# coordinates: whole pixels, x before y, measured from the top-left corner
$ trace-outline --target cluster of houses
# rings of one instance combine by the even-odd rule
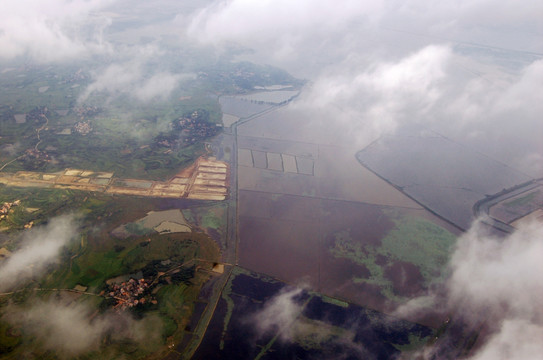
[[[0,220],[2,220],[7,217],[8,214],[12,207],[17,206],[20,204],[20,200],[16,200],[13,202],[4,202],[1,208],[0,209]]]
[[[183,138],[184,143],[192,144],[203,139],[216,135],[218,131],[217,125],[209,122],[209,113],[204,110],[200,109],[194,111],[189,115],[178,119],[174,124],[174,128],[181,130],[181,134]]]
[[[86,118],[86,117],[93,116],[99,113],[102,109],[96,106],[86,105],[85,105],[73,108],[73,112],[82,120]]]
[[[24,161],[27,162],[36,163],[51,162],[51,158],[47,152],[38,150],[34,148],[30,148],[25,151],[24,156]]]
[[[92,128],[89,122],[81,121],[82,122],[77,122],[74,126],[74,131],[82,135],[86,135],[92,131]]]
[[[120,284],[114,284],[110,286],[109,296],[116,300],[116,304],[114,308],[122,310],[134,307],[140,304],[144,304],[146,300],[143,296],[146,291],[149,287],[148,283],[143,279],[136,280],[131,277],[129,280]]]

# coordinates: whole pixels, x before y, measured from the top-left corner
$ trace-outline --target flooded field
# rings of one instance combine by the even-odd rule
[[[364,358],[370,353],[376,359],[389,359],[399,355],[401,351],[415,350],[427,341],[434,332],[429,328],[393,318],[374,311],[292,287],[270,278],[240,269],[227,284],[227,290],[220,302],[206,334],[194,358],[199,359],[249,358],[278,359],[351,358]],[[284,305],[291,304],[289,308],[277,309],[274,318],[269,319],[264,317],[279,300]],[[281,322],[281,311],[294,311],[291,322]]]
[[[274,143],[267,138],[263,146],[256,146],[249,148],[249,144],[243,142],[238,151],[239,167],[239,188],[243,190],[250,190],[274,193],[279,193],[355,201],[376,204],[420,209],[422,207],[407,197],[398,190],[358,164],[354,156],[344,149],[326,146],[315,146],[315,151],[310,151],[312,146],[302,144],[296,150],[296,143],[282,141]],[[263,148],[270,149],[263,153]]]
[[[238,98],[231,96],[223,96],[218,99],[223,113],[239,118],[244,118],[264,111],[269,109],[274,105],[268,104],[261,104]]]
[[[240,119],[238,116],[231,115],[226,113],[223,113],[222,118],[223,126],[225,127],[229,127]]]
[[[345,142],[344,136],[335,133],[334,129],[325,127],[324,124],[313,124],[311,116],[307,114],[307,109],[298,109],[288,106],[271,111],[251,120],[238,128],[238,134],[241,138],[247,136],[268,139],[287,140],[299,143],[312,144],[321,144],[332,145],[341,144]]]
[[[299,91],[295,90],[279,90],[275,91],[266,91],[243,95],[238,95],[234,97],[241,100],[260,103],[275,104],[280,104],[288,101],[299,94]]]
[[[289,282],[303,281],[315,290],[362,305],[385,311],[393,303],[414,295],[420,295],[433,281],[438,281],[450,255],[455,236],[443,227],[433,224],[440,221],[423,210],[393,208],[360,203],[299,196],[272,194],[261,192],[239,191],[239,227],[240,231],[239,262],[241,266]],[[417,248],[424,246],[423,250]]]
[[[433,284],[440,282],[459,230],[426,210],[399,190],[360,164],[356,157],[357,150],[347,144],[335,145],[333,137],[326,137],[326,130],[316,137],[312,130],[305,131],[310,123],[308,118],[282,109],[264,114],[238,126],[238,166],[239,266],[292,283],[303,282],[315,291],[386,312],[402,301],[422,294]],[[425,323],[434,326],[439,323],[439,319],[424,319]]]
[[[358,160],[380,176],[400,188],[407,194],[436,213],[463,229],[468,229],[473,219],[473,204],[486,196],[528,181],[529,177],[503,164],[437,134],[430,135],[402,136],[389,136],[381,139],[357,154]]]

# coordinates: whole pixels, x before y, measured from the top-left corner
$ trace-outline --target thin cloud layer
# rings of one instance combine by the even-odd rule
[[[14,286],[20,282],[28,279],[36,275],[41,275],[43,270],[49,265],[57,261],[61,248],[67,244],[77,234],[77,225],[74,216],[64,215],[51,219],[47,225],[33,229],[24,233],[20,249],[16,251],[7,259],[0,264],[0,291],[4,291]]]
[[[194,36],[205,42],[234,41],[238,42],[250,41],[267,42],[274,39],[274,34],[282,36],[290,35],[282,39],[287,42],[290,40],[292,45],[303,41],[311,31],[318,30],[322,32],[341,29],[352,20],[362,18],[377,17],[383,10],[383,1],[378,1],[362,3],[358,1],[350,0],[345,1],[339,6],[330,0],[302,0],[294,2],[283,0],[276,1],[266,0],[257,2],[248,0],[235,0],[231,1],[219,1],[200,11],[193,19],[188,29],[189,35]]]
[[[146,102],[153,100],[166,100],[170,95],[178,86],[181,81],[194,77],[190,74],[174,74],[167,72],[160,72],[147,77],[142,70],[140,62],[130,62],[129,63],[115,64],[108,66],[103,72],[97,73],[94,80],[85,90],[78,100],[84,103],[93,93],[106,93],[108,96],[113,97],[123,94],[127,94],[138,100]]]
[[[347,134],[355,136],[357,145],[363,147],[383,134],[394,131],[402,124],[419,122],[426,118],[433,105],[442,96],[441,82],[446,76],[446,69],[451,53],[449,46],[428,46],[395,62],[377,62],[368,66],[361,67],[348,61],[329,74],[319,77],[306,92],[302,93],[301,99],[293,105],[293,109],[319,113],[313,119],[321,120],[323,124],[333,122],[334,126]]]
[[[6,0],[0,3],[0,58],[11,59],[20,56],[28,56],[37,62],[63,61],[94,53],[106,51],[110,48],[103,36],[103,31],[111,23],[110,19],[97,15],[97,11],[102,9],[111,4],[114,0],[93,0],[85,1],[51,0],[47,1],[33,0],[18,1]]]
[[[407,1],[385,0],[370,2],[347,1],[338,6],[336,2],[329,0],[288,2],[284,1],[259,1],[235,0],[231,1],[216,1],[190,18],[187,34],[201,42],[222,45],[233,42],[262,53],[261,60],[289,66],[289,70],[297,70],[307,76],[304,68],[317,70],[355,54],[385,53],[390,55],[405,54],[431,43],[453,42],[479,44],[543,53],[539,35],[543,29],[538,15],[543,11],[543,5],[538,0],[529,0],[521,4],[512,0],[508,0],[497,3],[487,0],[481,0],[459,3],[438,2],[415,0]]]
[[[127,313],[108,312],[93,316],[95,309],[84,303],[63,304],[53,300],[34,303],[30,308],[11,306],[4,317],[9,323],[22,329],[24,333],[30,334],[38,339],[42,347],[47,350],[53,350],[62,358],[70,358],[86,352],[99,350],[106,335],[113,341],[122,341],[131,340],[137,342],[147,341],[148,344],[160,342],[162,324],[159,318],[155,316],[148,316],[138,320],[134,319]]]
[[[93,74],[93,80],[85,89],[78,100],[83,103],[94,93],[104,93],[111,97],[122,95],[128,95],[139,101],[147,102],[153,100],[166,100],[170,95],[180,84],[184,80],[194,78],[195,74],[185,73],[173,73],[157,68],[156,63],[164,59],[167,55],[160,47],[154,44],[120,47],[113,63],[103,68],[95,70]]]
[[[543,27],[538,15],[543,9],[543,3],[530,0],[521,4],[511,0],[495,3],[488,0],[478,0],[467,3],[439,3],[421,0],[402,1],[386,0],[364,4],[349,1],[344,8],[329,0],[293,2],[255,2],[237,0],[233,1],[216,1],[191,17],[186,32],[188,38],[215,46],[218,51],[235,43],[253,51],[242,58],[284,67],[295,75],[311,79],[311,87],[305,89],[298,102],[307,109],[307,129],[326,126],[327,130],[343,134],[342,143],[355,143],[361,146],[388,132],[415,126],[428,128],[474,148],[532,176],[543,176],[543,149],[540,145],[541,123],[536,117],[543,102],[538,90],[541,83],[540,65],[543,49],[539,34],[543,31]]]

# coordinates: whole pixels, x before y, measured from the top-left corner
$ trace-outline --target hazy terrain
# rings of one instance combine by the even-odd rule
[[[541,260],[543,151],[542,92],[543,78],[543,3],[533,0],[520,2],[479,0],[456,3],[380,0],[371,2],[315,0],[284,1],[210,0],[171,1],[113,0],[5,0],[0,5],[0,323],[0,359],[127,358],[166,359],[209,358],[543,359]],[[114,183],[126,190],[113,192]]]

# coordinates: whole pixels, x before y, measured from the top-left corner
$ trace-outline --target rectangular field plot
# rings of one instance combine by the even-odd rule
[[[298,173],[306,175],[314,175],[314,162],[312,159],[301,157],[296,157],[296,161],[298,170]]]
[[[254,167],[264,169],[268,168],[267,167],[267,160],[266,153],[264,152],[252,150],[252,154],[254,162]]]
[[[281,154],[267,152],[267,157],[268,169],[272,170],[283,171],[283,166],[282,161]]]
[[[253,160],[251,152],[251,150],[247,149],[238,149],[238,163],[240,166],[244,166],[253,167]]]
[[[114,182],[114,186],[121,187],[131,187],[136,188],[147,189],[151,188],[152,184],[152,182],[147,181],[131,180],[123,179],[119,179]]]
[[[232,115],[224,113],[222,117],[222,120],[224,127],[229,127],[240,119],[239,117]]]
[[[293,155],[282,154],[283,165],[285,173],[286,172],[293,173],[297,173],[298,171],[297,165],[296,163],[296,159]]]
[[[247,136],[238,136],[238,146],[242,148],[262,151],[276,153],[288,154],[316,159],[318,156],[319,150],[319,146],[315,144],[305,143],[290,141]]]
[[[529,177],[506,165],[439,135],[414,134],[416,136],[386,136],[356,154],[360,163],[391,183],[402,189],[405,193],[436,213],[463,229],[468,229],[473,221],[473,206],[477,201],[502,190],[531,180]]]

